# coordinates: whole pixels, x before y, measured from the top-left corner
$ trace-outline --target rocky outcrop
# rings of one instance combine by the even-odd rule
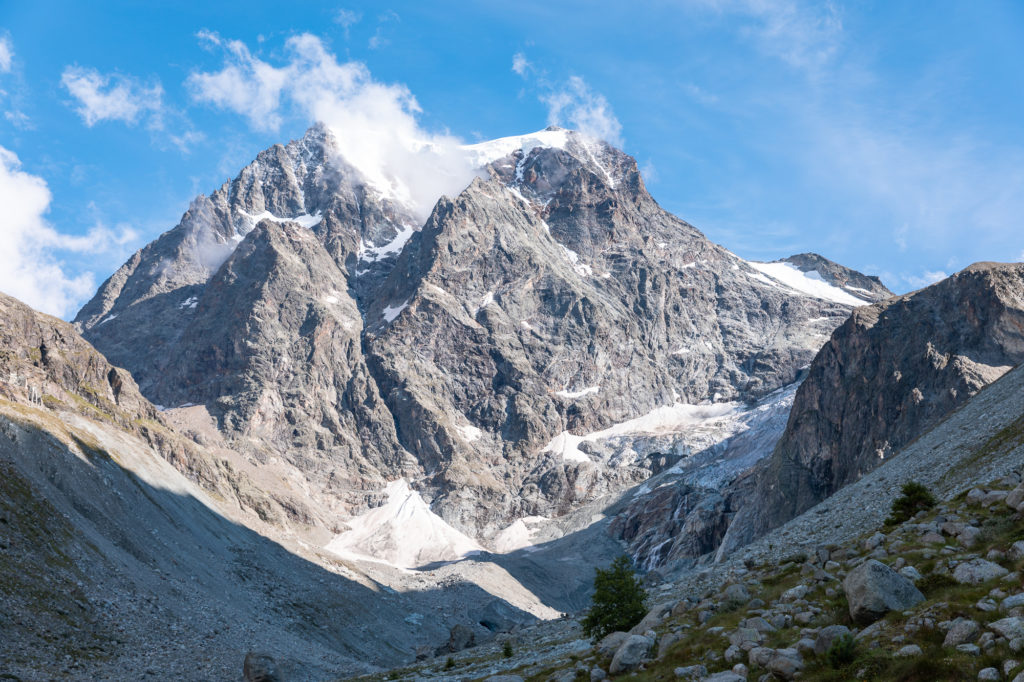
[[[814,358],[807,376],[797,392],[786,429],[770,459],[761,468],[740,480],[726,496],[743,508],[730,531],[732,547],[790,519],[881,464],[1024,358],[1024,264],[978,263],[926,289],[857,309]]]

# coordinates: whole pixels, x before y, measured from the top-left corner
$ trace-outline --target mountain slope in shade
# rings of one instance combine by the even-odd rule
[[[337,155],[331,132],[319,125],[300,140],[265,151],[233,181],[194,204],[180,225],[134,255],[75,318],[87,339],[133,372],[146,396],[167,407],[195,404],[215,422],[225,443],[259,467],[276,467],[298,482],[284,516],[330,530],[379,501],[384,482],[406,477],[449,525],[482,540],[523,516],[556,517],[606,493],[635,484],[667,465],[662,455],[614,457],[548,447],[558,435],[592,433],[672,405],[756,400],[792,382],[859,299],[820,294],[840,289],[830,280],[811,293],[764,274],[659,207],[646,190],[634,160],[606,144],[560,128],[466,147],[481,173],[458,197],[440,199],[423,227]],[[183,419],[196,409],[183,406],[172,413]]]

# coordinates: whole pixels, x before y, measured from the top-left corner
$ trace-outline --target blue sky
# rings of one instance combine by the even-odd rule
[[[638,3],[563,2],[221,3],[37,2],[0,4],[0,289],[49,312],[68,317],[130,253],[177,223],[192,196],[214,190],[268,145],[300,136],[315,117],[352,121],[363,136],[399,129],[401,135],[472,141],[538,130],[553,121],[610,138],[637,158],[657,201],[742,257],[767,260],[809,250],[880,277],[897,292],[912,290],[978,260],[1024,260],[1024,2],[802,2],[798,0],[684,0]]]

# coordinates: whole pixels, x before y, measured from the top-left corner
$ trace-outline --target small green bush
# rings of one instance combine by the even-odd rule
[[[585,634],[596,642],[612,632],[629,630],[640,622],[646,614],[646,593],[627,556],[621,556],[613,561],[607,570],[595,569],[594,592],[590,608],[581,623]]]
[[[841,669],[855,660],[857,653],[857,643],[851,634],[845,634],[835,639],[829,648],[826,652],[826,658],[830,666],[834,669]]]
[[[946,573],[930,573],[915,582],[916,587],[922,592],[926,598],[930,598],[943,589],[959,585],[953,577]]]
[[[892,504],[892,513],[886,520],[886,525],[894,525],[905,522],[921,511],[928,510],[935,506],[936,500],[930,491],[921,483],[914,481],[910,481],[901,486],[901,496],[895,499]]]
[[[450,670],[454,668],[455,666],[455,662],[453,658],[449,656],[446,660],[444,667],[444,670]]]
[[[511,658],[514,654],[512,645],[510,641],[506,640],[503,645],[502,650],[502,654],[504,658]]]

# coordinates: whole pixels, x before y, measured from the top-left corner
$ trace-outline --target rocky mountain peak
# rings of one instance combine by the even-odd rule
[[[830,332],[863,300],[796,287],[713,244],[692,226],[663,210],[647,192],[634,159],[603,142],[558,127],[461,148],[481,171],[458,195],[439,199],[423,226],[337,154],[331,131],[316,125],[301,139],[265,150],[233,180],[191,206],[181,224],[136,254],[106,283],[75,320],[89,340],[133,372],[144,394],[164,406],[202,404],[230,444],[258,459],[271,456],[308,484],[305,517],[329,527],[338,509],[357,511],[389,480],[405,476],[447,523],[475,538],[487,539],[524,515],[559,516],[597,497],[643,480],[668,462],[664,453],[635,454],[627,437],[609,446],[600,434],[609,429],[639,438],[644,426],[620,427],[661,410],[762,398],[793,382]],[[838,287],[815,280],[830,293]]]

